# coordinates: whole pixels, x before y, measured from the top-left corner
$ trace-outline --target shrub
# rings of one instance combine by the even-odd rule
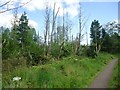
[[[96,47],[93,46],[91,46],[87,48],[86,51],[88,57],[90,57],[95,58],[97,55],[94,48]]]

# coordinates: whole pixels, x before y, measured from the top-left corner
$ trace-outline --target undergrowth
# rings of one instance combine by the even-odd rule
[[[85,57],[80,59],[78,56],[70,56],[57,61],[51,62],[49,62],[49,64],[42,65],[30,67],[29,68],[25,67],[22,67],[9,72],[3,72],[3,82],[2,86],[5,88],[14,88],[15,86],[13,79],[13,77],[18,76],[22,78],[19,82],[19,86],[17,87],[24,88],[60,88],[87,88],[95,77],[96,75],[96,73],[100,72],[106,64],[108,64],[111,59],[115,57],[114,56],[110,54],[106,53],[101,53],[94,59]]]

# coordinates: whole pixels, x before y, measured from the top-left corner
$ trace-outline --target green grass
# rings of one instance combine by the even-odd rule
[[[22,78],[20,82],[19,80],[19,87],[24,88],[29,88],[27,87],[34,88],[75,88],[87,88],[91,83],[96,76],[106,65],[111,59],[111,57],[115,57],[113,55],[106,53],[100,53],[97,58],[94,59],[90,58],[83,58],[81,59],[77,56],[70,56],[62,59],[58,61],[50,62],[48,63],[50,64],[35,66],[29,68],[23,67],[18,69],[11,72],[3,73],[3,87],[8,88],[15,87],[15,82],[12,81],[12,78],[16,76],[20,76]]]

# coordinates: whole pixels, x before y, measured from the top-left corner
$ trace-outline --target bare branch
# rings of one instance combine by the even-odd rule
[[[1,7],[5,6],[6,5],[12,1],[10,0],[5,3],[1,5],[0,6]]]
[[[0,14],[3,13],[7,12],[8,11],[9,11],[20,8],[24,6],[30,2],[33,0],[31,0],[27,2],[22,5],[19,6],[14,8],[9,8],[5,10],[1,11],[0,10]],[[8,4],[8,3],[7,2],[7,4]]]
[[[85,20],[87,21],[84,21],[83,25],[81,30],[83,30],[89,18],[89,17]]]
[[[55,9],[56,3],[54,3],[53,16],[53,21],[52,25],[51,38],[51,43],[52,41],[52,37],[54,30],[55,26],[55,22],[59,11],[60,7],[58,9],[55,15]]]
[[[55,16],[55,20],[59,11],[60,7],[59,7]]]

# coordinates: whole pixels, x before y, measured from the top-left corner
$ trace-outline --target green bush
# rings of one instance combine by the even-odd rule
[[[60,47],[57,43],[53,43],[55,44],[52,44],[52,49],[51,53],[52,57],[58,58],[60,55],[59,56],[60,52]]]
[[[93,46],[91,46],[87,48],[86,51],[87,56],[90,57],[95,58],[97,55],[94,48],[96,47]]]
[[[26,48],[23,55],[25,55],[23,56],[27,58],[27,64],[28,66],[31,65],[29,66],[33,65],[44,64],[47,62],[47,59],[44,55],[44,47],[42,45],[38,47],[38,45],[31,45],[30,47],[26,47]]]

